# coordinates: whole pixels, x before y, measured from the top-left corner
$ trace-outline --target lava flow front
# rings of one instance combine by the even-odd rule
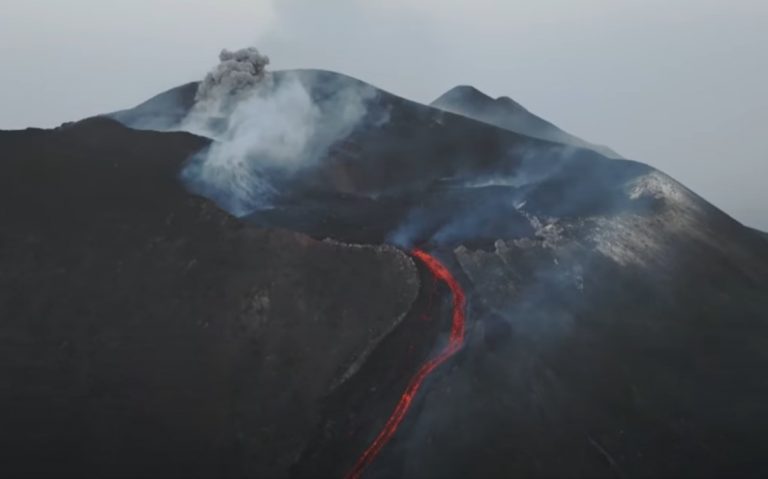
[[[465,306],[465,296],[461,287],[446,267],[430,254],[422,250],[414,249],[412,252],[413,256],[423,262],[436,278],[446,283],[452,293],[452,318],[450,334],[448,343],[439,354],[423,364],[409,382],[397,405],[382,429],[370,445],[359,458],[352,469],[347,475],[347,479],[357,479],[394,435],[409,409],[416,394],[427,376],[459,350],[463,343],[464,338]]]

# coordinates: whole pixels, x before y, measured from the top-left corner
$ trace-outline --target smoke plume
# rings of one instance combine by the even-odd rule
[[[287,72],[273,73],[266,70],[269,59],[253,47],[235,52],[222,51],[219,65],[210,72],[199,86],[195,105],[182,124],[183,129],[213,138],[215,143],[192,159],[181,174],[190,189],[213,200],[234,215],[243,216],[257,209],[268,208],[279,193],[278,180],[289,178],[300,170],[321,160],[332,144],[348,135],[366,115],[368,101],[376,94],[372,88],[346,84],[327,84],[333,81],[309,72]],[[323,95],[313,96],[313,89],[322,84]]]
[[[236,103],[240,94],[248,95],[257,85],[262,84],[268,77],[266,69],[270,59],[252,47],[232,52],[224,48],[219,55],[220,64],[209,72],[200,84],[195,99],[197,107],[202,110],[209,110],[213,108],[221,114],[225,113],[224,108]]]

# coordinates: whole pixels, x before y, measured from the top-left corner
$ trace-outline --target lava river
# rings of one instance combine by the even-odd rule
[[[414,249],[411,254],[423,263],[437,279],[441,280],[449,287],[452,297],[452,317],[450,334],[447,345],[435,356],[423,364],[409,382],[405,390],[402,394],[394,410],[377,436],[362,454],[346,477],[348,479],[355,479],[359,478],[367,466],[374,460],[381,450],[389,441],[393,437],[411,406],[415,396],[426,378],[437,368],[457,352],[463,344],[465,331],[465,305],[466,301],[464,293],[458,282],[444,265],[429,253],[419,249]]]

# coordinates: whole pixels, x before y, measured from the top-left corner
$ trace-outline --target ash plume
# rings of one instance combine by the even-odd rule
[[[199,86],[195,99],[196,104],[199,108],[214,107],[221,109],[237,100],[238,95],[250,93],[254,87],[263,83],[269,76],[266,68],[270,61],[266,55],[262,55],[256,48],[250,47],[234,51],[223,49],[219,55],[219,64],[210,72],[206,76]]]
[[[213,69],[199,86],[195,105],[182,123],[182,129],[215,139],[210,148],[194,157],[182,172],[182,178],[191,190],[214,200],[224,209],[237,216],[247,215],[257,209],[269,208],[273,198],[279,194],[278,180],[289,178],[303,168],[313,165],[323,157],[331,145],[350,134],[367,114],[367,102],[377,94],[371,86],[351,88],[347,85],[325,85],[327,91],[319,98],[313,98],[311,82],[305,81],[300,72],[282,72],[276,75],[265,69],[270,60],[253,47],[233,52],[225,50],[220,54],[220,64]]]

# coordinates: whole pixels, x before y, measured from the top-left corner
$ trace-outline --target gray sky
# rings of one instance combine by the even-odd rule
[[[456,84],[471,84],[493,96],[508,95],[560,127],[590,141],[606,144],[629,158],[648,163],[668,173],[743,222],[768,231],[768,2],[762,0],[247,0],[0,0],[0,129],[55,126],[65,121],[131,106],[167,88],[199,78],[216,63],[219,49],[254,45],[271,57],[273,68],[314,67],[344,72],[406,97],[427,103]]]

